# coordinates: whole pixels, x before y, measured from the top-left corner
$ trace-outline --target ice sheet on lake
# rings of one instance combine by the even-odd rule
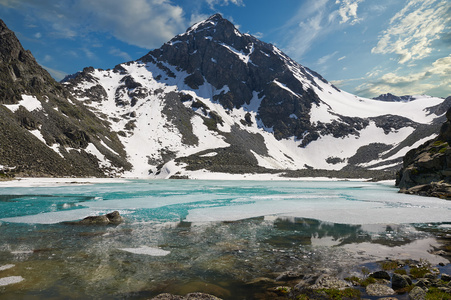
[[[2,271],[15,267],[15,265],[13,264],[6,264],[8,265],[4,265],[0,266],[0,271]]]
[[[59,210],[36,214],[26,212],[27,205],[21,205],[21,214],[15,217],[0,217],[0,221],[7,222],[50,224],[81,219],[89,215],[98,215],[117,210],[129,220],[142,222],[149,221],[171,222],[181,220],[198,223],[203,222],[232,221],[272,215],[279,216],[308,218],[335,223],[350,224],[388,224],[446,222],[450,222],[451,201],[427,197],[399,194],[395,188],[387,183],[349,182],[341,182],[237,181],[142,181],[138,180],[105,185],[58,187],[48,187],[32,191],[46,194],[94,196],[104,201],[88,201],[80,202],[83,208]],[[13,194],[28,193],[18,188],[8,191]],[[7,212],[8,206],[15,203],[3,202],[2,210]],[[66,200],[55,197],[56,201]],[[35,198],[33,206],[38,202]]]
[[[24,280],[24,278],[20,276],[10,276],[8,277],[0,278],[0,286],[4,286],[12,284],[18,283]]]

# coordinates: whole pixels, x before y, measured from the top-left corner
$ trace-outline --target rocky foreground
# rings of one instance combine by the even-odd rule
[[[363,267],[360,273],[361,277],[351,276],[341,279],[326,272],[319,274],[305,274],[294,271],[284,272],[274,279],[266,278],[258,278],[248,283],[249,287],[261,287],[261,293],[255,295],[255,299],[359,299],[363,298],[380,299],[410,299],[414,300],[433,299],[451,299],[451,275],[440,272],[439,268],[433,267],[425,262],[399,261],[384,261],[379,263],[379,270],[370,273],[369,269]],[[192,293],[182,296],[165,293],[152,298],[152,300],[195,300],[199,299],[212,300],[222,299],[213,295],[201,293]]]

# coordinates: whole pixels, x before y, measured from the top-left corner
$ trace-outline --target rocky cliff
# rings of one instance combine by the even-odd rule
[[[131,168],[125,158],[126,154],[116,134],[110,131],[106,122],[101,120],[70,94],[64,86],[54,80],[36,61],[29,51],[25,51],[14,33],[0,19],[0,170],[9,170],[9,173],[24,176],[100,176],[113,175],[118,171]]]
[[[408,152],[403,159],[403,167],[399,172],[397,176],[397,185],[401,188],[400,192],[406,193],[440,197],[444,198],[451,199],[451,109],[449,109],[446,114],[447,121],[442,126],[439,134],[436,138],[426,142],[419,147]],[[451,96],[446,99],[446,101],[451,101]]]

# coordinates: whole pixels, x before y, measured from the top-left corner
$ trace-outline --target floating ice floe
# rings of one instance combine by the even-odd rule
[[[8,277],[0,278],[0,286],[4,286],[12,284],[18,283],[24,280],[24,278],[20,276],[10,276]]]
[[[6,264],[8,265],[4,265],[0,266],[0,271],[3,271],[14,267],[16,265],[12,264]]]
[[[121,248],[120,250],[136,254],[140,254],[154,256],[165,256],[171,253],[170,252],[170,251],[163,250],[163,249],[145,246],[141,246],[143,247],[135,248]]]

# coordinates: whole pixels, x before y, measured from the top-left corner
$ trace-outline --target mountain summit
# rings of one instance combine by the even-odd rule
[[[174,177],[205,178],[211,172],[238,173],[279,173],[283,170],[293,175],[306,174],[328,175],[327,171],[314,173],[312,169],[340,170],[350,177],[363,170],[394,170],[400,166],[405,153],[435,135],[445,118],[444,113],[450,105],[442,99],[425,96],[411,96],[410,101],[382,101],[362,98],[339,90],[315,72],[294,61],[276,47],[241,32],[229,21],[218,14],[191,26],[188,30],[137,60],[124,63],[106,71],[90,67],[65,79],[61,85],[48,80],[42,92],[33,94],[45,108],[47,96],[52,100],[58,90],[60,102],[49,101],[49,115],[68,105],[74,105],[78,108],[69,114],[64,109],[63,116],[76,117],[81,128],[68,130],[64,126],[50,134],[43,128],[53,128],[40,116],[38,129],[43,147],[59,156],[86,154],[98,168],[118,175],[163,178]],[[62,141],[61,137],[72,137],[71,132],[79,132],[85,142],[75,147]],[[27,89],[18,92],[21,98],[9,99],[3,107],[11,114],[12,105],[25,102]],[[27,110],[33,115],[40,111],[29,105]]]
[[[324,84],[329,84],[322,77],[310,70],[298,64],[272,45],[263,42],[250,35],[240,33],[232,23],[217,14],[204,21],[191,26],[184,34],[177,36],[157,50],[152,51],[140,60],[149,63],[165,62],[189,74],[183,81],[190,88],[194,90],[207,83],[220,92],[213,96],[212,100],[219,103],[226,109],[239,109],[261,98],[261,105],[256,106],[259,121],[266,127],[272,129],[277,139],[288,138],[294,136],[298,139],[304,139],[304,133],[313,129],[308,119],[312,104],[318,105],[320,100],[315,93],[311,86],[319,87],[316,81],[320,81]],[[307,144],[310,139],[308,137],[303,144]]]

